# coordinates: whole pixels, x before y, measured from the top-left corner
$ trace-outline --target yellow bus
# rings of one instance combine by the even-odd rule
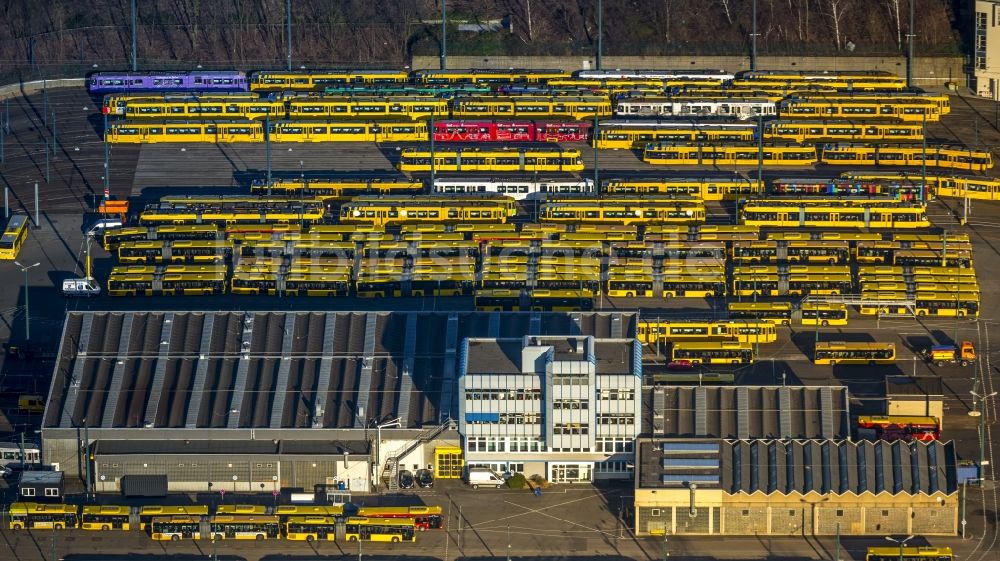
[[[176,240],[221,240],[224,236],[224,231],[214,224],[186,224],[182,225],[172,225],[128,227],[105,231],[102,240],[102,244],[105,250],[113,253],[121,243],[149,240],[171,241]]]
[[[250,90],[257,92],[313,91],[322,90],[326,87],[347,84],[401,84],[408,81],[410,75],[404,70],[351,70],[329,71],[313,71],[260,71],[251,73],[249,77]]]
[[[715,122],[703,123],[695,121],[623,121],[612,120],[599,123],[596,136],[591,142],[596,149],[642,149],[650,142],[749,142],[755,139],[756,126],[752,123],[742,122]]]
[[[108,295],[113,296],[135,296],[194,295],[221,294],[225,292],[227,275],[224,267],[208,266],[209,270],[200,270],[190,271],[191,267],[179,266],[174,270],[165,270],[157,267],[155,272],[133,272],[131,267],[114,267],[108,279]]]
[[[890,145],[870,144],[830,144],[822,147],[820,162],[832,165],[901,166],[915,167],[923,165],[973,171],[984,171],[993,167],[992,154],[989,152],[966,149],[958,146],[926,146],[911,144],[894,144]]]
[[[916,292],[915,312],[919,316],[933,315],[938,316],[961,317],[978,317],[980,312],[980,292],[976,290],[968,290],[963,287],[969,285],[963,285],[962,291],[946,293],[936,292]]]
[[[335,541],[337,518],[330,516],[289,516],[285,524],[285,539],[295,541]]]
[[[936,102],[917,99],[861,99],[855,100],[810,98],[793,96],[777,103],[777,111],[780,118],[809,118],[857,120],[864,119],[896,120],[907,122],[936,122],[940,120],[942,110]]]
[[[263,515],[267,513],[267,507],[260,505],[243,505],[237,504],[233,505],[227,504],[217,505],[215,512],[216,515],[231,515],[235,514],[244,515]]]
[[[683,165],[716,166],[748,166],[757,165],[759,158],[765,167],[786,166],[808,167],[818,162],[816,146],[792,144],[785,145],[768,143],[763,146],[762,155],[755,143],[742,142],[721,144],[655,143],[648,144],[643,151],[643,161],[650,164],[678,166]]]
[[[932,266],[966,268],[973,268],[973,254],[971,250],[953,249],[949,247],[948,251],[916,250],[899,250],[894,252],[892,261],[894,265],[907,266]]]
[[[179,239],[177,240],[144,240],[123,242],[118,245],[118,254],[119,262],[125,264],[160,263],[215,263],[224,261],[231,257],[232,249],[232,243],[224,240],[195,240]]]
[[[808,228],[924,229],[930,227],[925,205],[894,200],[869,200],[849,202],[845,200],[827,199],[807,200],[786,199],[750,200],[739,211],[741,224],[761,227]]]
[[[608,96],[583,95],[507,95],[503,96],[457,96],[452,103],[451,116],[456,119],[468,119],[501,117],[522,119],[544,117],[582,120],[611,115],[612,105]]]
[[[29,218],[26,214],[14,213],[10,217],[0,238],[0,260],[15,260],[28,235]]]
[[[128,531],[130,528],[130,507],[124,506],[102,505],[83,505],[80,521],[80,528],[86,530],[101,530],[106,531],[114,529]]]
[[[25,529],[34,530],[42,529],[57,530],[76,528],[78,524],[77,505],[57,504],[44,504],[28,502],[17,502],[11,504],[8,511],[9,523],[9,528],[13,530]]]
[[[373,519],[379,518],[388,519],[401,519],[412,520],[419,531],[444,528],[444,521],[442,515],[442,507],[434,505],[428,506],[390,507],[361,507],[358,512],[358,516]]]
[[[200,517],[190,516],[158,516],[150,519],[146,526],[146,530],[152,539],[158,541],[179,541],[183,539],[201,540],[201,521]]]
[[[663,293],[657,297],[668,298],[717,298],[725,296],[726,292],[725,271],[712,272],[689,270],[669,270],[665,269],[662,277]]]
[[[893,123],[811,120],[805,121],[781,119],[774,121],[768,121],[764,126],[764,138],[768,140],[792,141],[797,142],[847,141],[873,142],[894,141],[921,141],[924,136],[923,126],[918,123]]]
[[[208,516],[208,507],[203,505],[171,506],[149,505],[140,507],[139,513],[140,529],[145,531],[148,525],[153,518],[158,517],[185,516],[192,517]]]
[[[209,523],[210,535],[213,540],[229,539],[242,540],[257,540],[276,539],[280,538],[280,525],[278,516],[256,515],[217,515],[211,518]]]
[[[661,320],[659,321],[640,321],[637,328],[639,340],[646,344],[652,344],[658,341],[668,342],[681,341],[735,341],[751,343],[773,343],[777,340],[776,327],[773,323],[764,321],[742,320],[724,320],[712,322]]]
[[[538,213],[539,220],[545,222],[568,223],[605,223],[630,225],[661,224],[699,224],[705,221],[706,213],[704,202],[699,199],[683,199],[655,198],[651,199],[633,198],[609,198],[596,200],[592,199],[551,199],[541,204]]]
[[[522,290],[496,288],[498,289],[491,289],[490,288],[477,290],[474,295],[474,304],[477,311],[520,311],[522,308]]]
[[[433,166],[436,172],[549,172],[583,172],[584,166],[580,151],[575,149],[531,148],[468,148],[460,149],[437,150],[433,155]],[[404,172],[430,172],[432,168],[432,155],[429,150],[408,148],[401,151],[398,169]]]
[[[696,179],[680,178],[626,179],[613,179],[603,182],[602,193],[623,196],[673,196],[684,195],[708,201],[731,200],[739,200],[761,195],[764,191],[763,184],[755,180],[736,177],[731,179],[715,178]]]
[[[412,542],[416,541],[415,522],[411,519],[387,519],[356,517],[349,517],[345,523],[345,537],[347,541]]]
[[[729,318],[735,320],[754,320],[767,322],[777,325],[791,325],[792,305],[788,302],[729,302],[727,307]]]
[[[335,118],[342,119],[346,117],[361,118],[386,117],[412,119],[424,119],[432,116],[445,118],[449,115],[448,100],[430,95],[389,97],[369,96],[305,96],[290,99],[288,103],[288,123],[295,123],[302,119],[324,119]],[[426,139],[426,127],[424,133]]]
[[[537,288],[530,291],[529,296],[529,311],[554,311],[558,312],[589,311],[593,309],[594,292],[588,289],[545,289]]]
[[[814,363],[818,365],[835,365],[839,364],[860,365],[892,364],[896,361],[895,343],[871,342],[818,342],[815,347],[814,354]]]
[[[806,302],[802,305],[801,325],[839,326],[847,325],[848,321],[848,310],[845,304],[839,303],[811,302]]]
[[[729,364],[736,365],[753,363],[755,359],[754,347],[751,343],[736,341],[684,341],[672,343],[671,357],[673,361],[687,360],[696,365],[703,364]]]
[[[342,224],[358,224],[380,226],[425,223],[445,224],[463,222],[504,223],[518,213],[515,201],[511,198],[503,196],[484,195],[476,197],[405,196],[387,197],[375,197],[365,196],[357,197],[340,206],[340,220]]]
[[[274,509],[274,514],[284,521],[293,517],[341,517],[345,514],[342,506],[306,505],[277,505]]]
[[[886,546],[882,547],[868,547],[864,561],[953,561],[954,558],[951,547],[909,547]]]
[[[884,291],[864,288],[861,293],[861,302],[859,305],[859,313],[863,315],[873,315],[906,314],[910,311],[905,303],[910,301],[906,292],[900,291]]]

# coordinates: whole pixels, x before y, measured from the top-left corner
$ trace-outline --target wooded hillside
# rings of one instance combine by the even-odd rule
[[[284,66],[286,53],[285,0],[139,0],[138,56],[140,67],[189,66],[254,68]],[[435,55],[439,50],[440,20],[439,0],[292,0],[294,65],[401,66],[414,54]],[[62,69],[86,67],[122,68],[131,55],[131,0],[7,0],[0,3],[0,67],[9,72],[28,71],[56,74]],[[448,54],[486,55],[507,54],[576,54],[593,52],[597,41],[596,0],[448,0]],[[747,54],[751,29],[751,0],[603,0],[604,51],[605,55],[710,54]],[[895,54],[906,50],[908,0],[759,0],[759,48],[761,54]],[[917,50],[919,54],[956,54],[960,49],[952,0],[917,0]],[[498,31],[460,31],[458,24],[490,21],[504,20]]]

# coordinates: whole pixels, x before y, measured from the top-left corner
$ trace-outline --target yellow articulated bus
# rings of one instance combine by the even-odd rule
[[[159,266],[155,267],[113,267],[108,282],[108,295],[114,296],[197,295],[222,294],[226,290],[226,272],[224,266],[193,267],[189,266]]]
[[[192,518],[199,521],[201,517],[208,515],[208,507],[203,505],[172,506],[150,505],[140,507],[139,513],[140,529],[147,530],[149,525],[154,518],[161,517],[171,517],[176,516]]]
[[[458,96],[452,103],[451,117],[458,119],[503,117],[512,118],[527,118],[544,117],[549,118],[592,119],[596,117],[608,116],[612,114],[612,105],[608,96],[558,95],[546,96],[513,96]]]
[[[914,101],[918,103],[930,103],[939,107],[943,116],[951,113],[950,97],[947,93],[911,92],[811,92],[806,96],[797,96],[806,97],[811,100],[844,101],[901,101],[905,103]]]
[[[225,231],[214,224],[204,224],[176,225],[172,225],[128,227],[105,231],[101,245],[109,252],[115,252],[121,243],[148,240],[219,240],[225,237]]]
[[[391,519],[356,517],[349,517],[345,523],[345,539],[350,542],[361,541],[400,542],[416,542],[415,522],[411,519]]]
[[[401,196],[384,198],[365,196],[357,197],[343,204],[340,209],[340,222],[344,224],[369,224],[381,227],[392,225],[420,223],[468,223],[473,222],[504,223],[516,215],[517,209],[514,200],[508,197],[484,195],[476,197],[440,197],[432,196],[410,197]]]
[[[308,178],[304,181],[297,179],[277,179],[268,184],[263,180],[254,180],[249,187],[252,194],[266,196],[269,192],[279,196],[298,197],[305,199],[313,198],[325,201],[336,200],[345,200],[353,197],[367,194],[388,195],[405,195],[418,194],[423,191],[423,182],[403,179],[349,179],[337,180]]]
[[[865,561],[955,561],[951,547],[908,547],[886,546],[884,547],[868,547],[866,554]]]
[[[249,93],[199,95],[195,94],[166,94],[157,96],[125,94],[110,95],[105,97],[103,111],[107,114],[123,116],[129,119],[155,118],[160,119],[262,119],[269,115],[272,119],[285,117],[285,105],[283,100],[262,98]]]
[[[611,179],[603,183],[602,192],[609,195],[628,196],[689,196],[707,201],[736,200],[749,198],[763,194],[765,189],[763,183],[752,179],[734,178],[730,179],[714,178],[697,179],[677,178],[657,178],[655,179]]]
[[[641,149],[651,142],[699,142],[720,143],[729,142],[749,142],[755,139],[756,126],[752,123],[740,122],[712,122],[704,123],[696,121],[628,121],[612,120],[599,123],[592,145],[599,149]]]
[[[673,143],[650,143],[643,149],[643,161],[650,164],[664,165],[735,166],[746,166],[757,165],[760,157],[764,166],[772,167],[785,166],[808,167],[818,162],[816,146],[792,144],[783,145],[768,143],[763,146],[762,155],[756,143],[701,144]]]
[[[335,86],[347,84],[401,84],[407,82],[409,77],[405,70],[344,70],[342,71],[260,71],[251,73],[249,82],[251,91],[259,92],[310,91],[321,90],[329,86]]]
[[[912,312],[906,304],[909,300],[906,292],[900,291],[895,291],[869,290],[866,286],[861,293],[861,302],[858,307],[860,315],[876,315],[907,314]]]
[[[751,343],[736,341],[686,341],[672,343],[671,356],[673,361],[687,360],[696,365],[703,364],[729,364],[736,365],[753,363],[755,359],[754,347]]]
[[[531,148],[504,148],[488,149],[470,148],[462,149],[437,150],[433,155],[433,167],[438,172],[544,172],[548,171],[567,172],[583,172],[584,166],[580,151],[575,149]],[[405,172],[429,172],[432,168],[432,152],[424,149],[403,149],[400,155],[399,170]]]
[[[780,291],[780,278],[778,274],[774,273],[757,273],[743,274],[734,272],[732,278],[732,294],[739,297],[746,296],[778,296],[782,295]]]
[[[324,142],[419,142],[428,140],[428,131],[426,122],[405,120],[410,116],[403,116],[397,120],[375,121],[360,120],[316,121],[283,121],[272,123],[269,132],[269,141],[280,143]]]
[[[680,199],[606,198],[597,200],[591,199],[551,199],[541,204],[538,213],[538,219],[543,222],[570,223],[606,223],[630,225],[663,224],[699,224],[705,221],[706,212],[704,202],[698,199]]]
[[[285,524],[285,539],[293,541],[335,541],[336,531],[336,518],[331,516],[289,516]]]
[[[897,120],[907,122],[936,122],[940,120],[942,110],[935,102],[916,99],[899,99],[843,100],[802,97],[792,97],[778,102],[778,113],[781,118],[807,118],[856,120],[865,119]]]
[[[27,238],[28,232],[29,218],[26,214],[14,213],[10,217],[0,238],[0,260],[13,260],[17,258],[19,252]]]
[[[498,289],[483,289],[477,290],[474,296],[474,304],[477,311],[519,311],[523,308],[521,304],[522,298],[522,290],[512,289],[496,288]]]
[[[412,73],[413,81],[424,84],[457,84],[461,83],[480,84],[498,84],[521,83],[533,84],[546,83],[551,80],[563,80],[572,78],[571,74],[562,70],[548,69],[445,69],[441,70],[417,70]]]
[[[629,298],[636,297],[644,298],[657,296],[654,292],[654,280],[651,272],[643,273],[633,273],[627,274],[616,271],[612,271],[609,275],[606,286],[605,293],[608,297],[625,297]]]
[[[355,280],[355,295],[359,298],[376,298],[399,297],[403,296],[402,283],[400,276],[398,272],[382,272],[362,271]]]
[[[152,517],[145,529],[153,540],[160,541],[201,540],[201,518],[193,516],[182,516],[177,515],[171,516]]]
[[[235,505],[223,504],[216,507],[215,514],[218,515],[232,515],[236,514],[241,515],[263,515],[267,513],[267,507],[260,505],[234,504]]]
[[[279,516],[255,515],[217,515],[211,518],[209,523],[210,537],[215,540],[227,539],[260,541],[268,539],[280,539],[280,527]]]
[[[806,302],[802,304],[801,313],[801,325],[840,326],[847,325],[848,321],[848,310],[846,305],[839,303],[811,302]]]
[[[963,285],[961,291],[949,293],[920,291],[916,293],[915,313],[921,317],[926,315],[956,317],[978,317],[980,312],[980,291],[971,289],[971,285]]]
[[[390,117],[412,119],[423,119],[431,116],[447,118],[449,114],[448,100],[430,95],[425,96],[392,97],[334,96],[307,96],[288,100],[288,118],[294,120],[302,119],[357,118]]]
[[[529,295],[529,311],[553,311],[557,312],[588,311],[593,309],[594,292],[586,289],[567,290],[533,289]]]
[[[895,362],[896,355],[894,343],[871,342],[817,342],[814,351],[814,363],[818,365],[835,365],[839,364],[854,365],[864,365],[891,364]]]
[[[104,531],[113,530],[122,530],[126,531],[130,530],[130,507],[126,506],[100,505],[83,505],[80,521],[80,528],[86,530],[100,530]]]
[[[725,272],[719,272],[713,273],[709,272],[665,270],[662,279],[663,289],[662,298],[718,298],[726,295]]]
[[[861,200],[853,201],[830,199],[809,200],[795,199],[750,200],[739,211],[741,223],[750,226],[792,228],[800,227],[819,228],[911,229],[922,229],[931,227],[926,212],[926,205],[895,200]]]
[[[915,144],[828,144],[821,148],[820,161],[826,164],[835,165],[897,166],[918,167],[922,165],[972,171],[984,171],[993,168],[992,154],[987,151],[978,151],[955,146],[944,146],[938,145],[925,147]]]
[[[953,249],[949,247],[948,251],[918,250],[898,250],[892,253],[892,264],[902,266],[933,266],[967,268],[973,268],[973,254],[971,249]]]
[[[906,123],[858,122],[846,121],[814,121],[781,119],[764,123],[764,139],[770,141],[819,142],[840,141],[867,142],[900,141],[922,141],[925,135],[922,124]]]
[[[848,274],[790,274],[787,278],[788,287],[785,294],[798,296],[813,295],[833,295],[848,294],[852,292],[853,282],[852,275]]]
[[[223,262],[232,256],[232,243],[224,240],[178,240],[151,240],[124,242],[119,244],[117,253],[121,264],[165,263],[212,263]]]
[[[727,308],[730,319],[735,320],[753,320],[766,322],[776,325],[790,325],[792,316],[792,306],[790,302],[729,302]]]
[[[8,512],[9,528],[13,530],[27,529],[32,530],[46,529],[57,530],[76,528],[78,524],[77,505],[59,504],[44,504],[28,502],[17,502],[10,505]]]
[[[167,143],[173,142],[186,143],[225,143],[264,142],[264,123],[260,121],[242,120],[218,121],[148,121],[126,120],[109,123],[109,127],[105,132],[105,140],[109,143],[136,144]]]
[[[640,321],[637,330],[639,340],[646,344],[654,344],[658,341],[666,342],[685,341],[737,341],[749,343],[773,343],[777,338],[776,326],[772,323],[764,321],[738,320],[709,322],[662,320],[658,321]]]

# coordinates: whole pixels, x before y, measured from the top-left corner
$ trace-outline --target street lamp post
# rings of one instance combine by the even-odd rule
[[[23,265],[16,261],[13,261],[15,265],[21,268],[24,273],[24,286],[25,308],[25,341],[30,343],[30,316],[29,297],[28,274],[28,270],[35,267],[40,266],[40,262],[27,266]]]
[[[974,390],[970,392],[975,397],[976,408],[968,414],[974,417],[979,416],[979,477],[982,481],[984,472],[983,467],[986,462],[985,457],[985,438],[986,400],[991,397],[997,396],[998,392],[995,391],[988,394],[979,394]]]
[[[885,539],[891,542],[895,543],[899,545],[899,561],[903,561],[904,557],[904,547],[907,542],[916,536],[911,535],[907,537],[902,539],[896,539],[885,535]]]

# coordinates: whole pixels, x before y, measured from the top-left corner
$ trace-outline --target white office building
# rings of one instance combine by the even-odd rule
[[[539,474],[554,482],[567,483],[631,477],[634,439],[641,430],[641,345],[635,339],[599,339],[582,336],[525,336],[521,338],[467,338],[461,344],[459,364],[459,431],[462,436],[467,466],[488,466],[498,471],[520,472],[527,476]]]
[[[990,98],[996,100],[1000,100],[1000,0],[975,0],[975,21],[973,68],[974,82],[973,87],[977,95]]]

